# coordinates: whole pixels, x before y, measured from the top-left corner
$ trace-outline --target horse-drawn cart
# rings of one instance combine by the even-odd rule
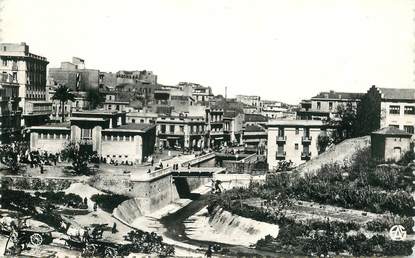
[[[31,223],[27,223],[30,218],[31,217],[15,218],[7,216],[0,218],[0,234],[8,237],[5,253],[14,254],[19,254],[22,250],[27,248],[28,244],[29,244],[35,247],[39,246],[43,244],[47,244],[52,242],[52,233],[54,229],[40,222],[30,220]],[[13,248],[7,248],[7,246],[11,241],[13,244]]]
[[[64,240],[67,246],[71,249],[75,249],[81,251],[82,256],[105,257],[116,257],[121,255],[125,255],[122,250],[122,246],[123,245],[100,239],[93,239],[87,240],[70,237],[70,238]]]
[[[65,245],[71,249],[75,249],[81,251],[82,256],[107,257],[125,256],[129,254],[124,251],[125,249],[121,243],[115,243],[109,240],[105,240],[102,236],[107,224],[93,224],[91,228],[85,227],[83,228],[73,223],[68,228],[66,233],[67,237],[61,240],[65,240]]]

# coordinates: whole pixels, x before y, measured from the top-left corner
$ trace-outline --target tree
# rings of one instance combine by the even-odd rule
[[[87,90],[87,94],[86,99],[88,101],[90,110],[91,109],[94,109],[101,105],[105,100],[105,97],[100,93],[98,89],[94,89],[92,88]]]
[[[346,139],[354,137],[355,134],[354,131],[356,120],[356,109],[349,102],[346,106],[342,105],[337,105],[337,115],[333,118],[328,120],[328,125],[334,129],[331,136],[334,143],[338,143]]]
[[[10,144],[4,144],[0,146],[0,162],[6,166],[12,173],[16,174],[20,171],[22,167],[19,162],[19,158],[21,154],[25,152],[27,149],[27,145],[22,142],[14,142]]]
[[[71,93],[69,88],[64,85],[60,85],[56,90],[54,95],[53,95],[52,99],[60,101],[62,122],[64,122],[65,121],[64,110],[65,103],[70,100],[71,101],[75,101],[75,95],[72,93]]]
[[[356,121],[354,125],[354,130],[354,137],[367,135],[376,130],[380,128],[381,115],[380,94],[375,94],[370,91],[362,97],[360,102],[357,107]]]
[[[319,154],[323,153],[326,149],[332,142],[332,140],[326,133],[324,134],[319,134],[317,139],[318,151]]]
[[[63,158],[72,162],[72,169],[75,174],[80,175],[89,175],[90,171],[88,167],[88,163],[90,156],[90,155],[87,151],[82,149],[78,143],[73,142],[69,142],[62,151],[61,153]]]

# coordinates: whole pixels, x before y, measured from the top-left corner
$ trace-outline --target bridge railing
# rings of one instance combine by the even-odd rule
[[[215,157],[215,153],[212,152],[212,153],[205,154],[201,156],[196,157],[193,159],[182,163],[182,165],[186,165],[185,166],[189,164],[189,162],[191,166],[199,163],[204,161]]]
[[[185,162],[182,162],[181,165],[187,166],[190,162],[190,166],[191,165],[197,164],[205,160],[207,160],[215,157],[215,153],[209,153],[204,155],[203,155],[190,160]],[[148,177],[150,178],[154,178],[167,174],[171,173],[172,169],[172,167],[166,167],[162,169],[161,169],[148,173]]]

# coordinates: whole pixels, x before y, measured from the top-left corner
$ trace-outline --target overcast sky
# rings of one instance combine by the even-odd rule
[[[274,99],[294,104],[303,99],[312,97],[320,91],[328,90],[365,92],[373,84],[385,87],[400,87],[405,88],[414,86],[414,1],[410,0],[249,0],[221,1],[209,0],[119,0],[115,1],[93,0],[0,0],[3,7],[1,14],[2,42],[25,42],[29,44],[31,52],[47,57],[50,62],[49,67],[58,67],[61,61],[69,61],[74,55],[85,59],[87,67],[104,71],[131,70],[152,70],[157,74],[160,83],[174,85],[181,81],[190,81],[211,86],[216,94],[223,94],[227,85],[229,97],[238,94],[256,94],[265,99]]]

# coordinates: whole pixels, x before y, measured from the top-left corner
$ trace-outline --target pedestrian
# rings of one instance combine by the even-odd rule
[[[213,246],[209,245],[207,250],[205,254],[205,256],[209,258],[212,257],[212,252],[213,254],[212,247]]]
[[[94,203],[93,210],[96,211],[97,211],[97,203]]]
[[[43,174],[44,172],[44,170],[43,165],[40,165],[40,173]]]
[[[85,206],[87,206],[88,201],[86,196],[83,201]]]
[[[154,166],[154,159],[151,159],[151,166]]]
[[[112,229],[112,234],[115,234],[117,231],[116,226],[117,228],[117,224],[114,222]]]
[[[146,173],[150,174],[151,173],[151,169],[148,169],[148,172]]]

